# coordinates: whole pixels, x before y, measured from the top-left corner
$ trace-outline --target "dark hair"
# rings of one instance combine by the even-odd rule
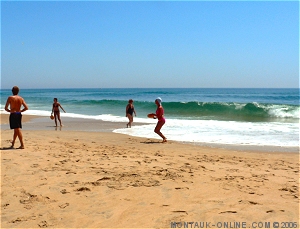
[[[53,99],[57,101],[59,99],[55,98]]]
[[[19,92],[19,88],[16,86],[15,85],[12,89],[12,91],[13,95],[17,95]]]
[[[127,102],[132,103],[134,101],[131,99]]]

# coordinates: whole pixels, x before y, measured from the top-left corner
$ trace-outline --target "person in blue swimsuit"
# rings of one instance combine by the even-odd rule
[[[129,122],[127,124],[127,128],[130,127],[131,129],[131,125],[133,121],[133,113],[134,113],[136,117],[136,112],[133,104],[133,100],[131,98],[128,102],[128,103],[126,107],[126,116],[129,120]]]

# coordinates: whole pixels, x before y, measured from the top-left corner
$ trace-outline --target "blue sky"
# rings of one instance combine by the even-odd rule
[[[203,88],[234,87],[299,87],[299,1],[189,1],[65,1],[1,1],[1,88],[10,88],[16,84],[21,88],[57,88],[154,87],[198,87]]]

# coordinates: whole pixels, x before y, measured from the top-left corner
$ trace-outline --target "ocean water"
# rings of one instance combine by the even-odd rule
[[[162,131],[169,140],[206,144],[244,145],[253,146],[299,147],[299,119],[300,115],[299,104],[299,89],[239,89],[217,88],[213,89],[205,88],[187,88],[183,89],[175,88],[152,88],[100,89],[21,89],[20,94],[27,102],[29,109],[26,114],[45,116],[49,116],[52,109],[53,98],[56,96],[67,113],[61,113],[61,117],[71,117],[100,120],[114,122],[125,122],[115,132],[135,136],[160,139],[153,131],[157,120],[147,118],[147,114],[155,112],[156,106],[154,102],[157,97],[162,98],[166,121]],[[137,115],[134,119],[134,123],[144,123],[147,125],[137,125],[130,128],[124,128],[128,120],[125,116],[125,108],[129,99],[133,99]],[[5,114],[4,107],[7,97],[11,94],[11,90],[1,89],[1,97],[0,112]]]

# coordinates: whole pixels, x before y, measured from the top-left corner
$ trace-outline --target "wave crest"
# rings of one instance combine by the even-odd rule
[[[245,120],[249,119],[250,120],[257,119],[257,121],[262,120],[275,118],[292,119],[299,119],[300,113],[299,106],[291,105],[269,104],[255,103],[257,102],[247,103],[237,103],[203,102],[191,102],[183,103],[172,102],[168,103],[164,103],[164,106],[166,113],[179,117],[190,117],[209,118],[222,120]]]

